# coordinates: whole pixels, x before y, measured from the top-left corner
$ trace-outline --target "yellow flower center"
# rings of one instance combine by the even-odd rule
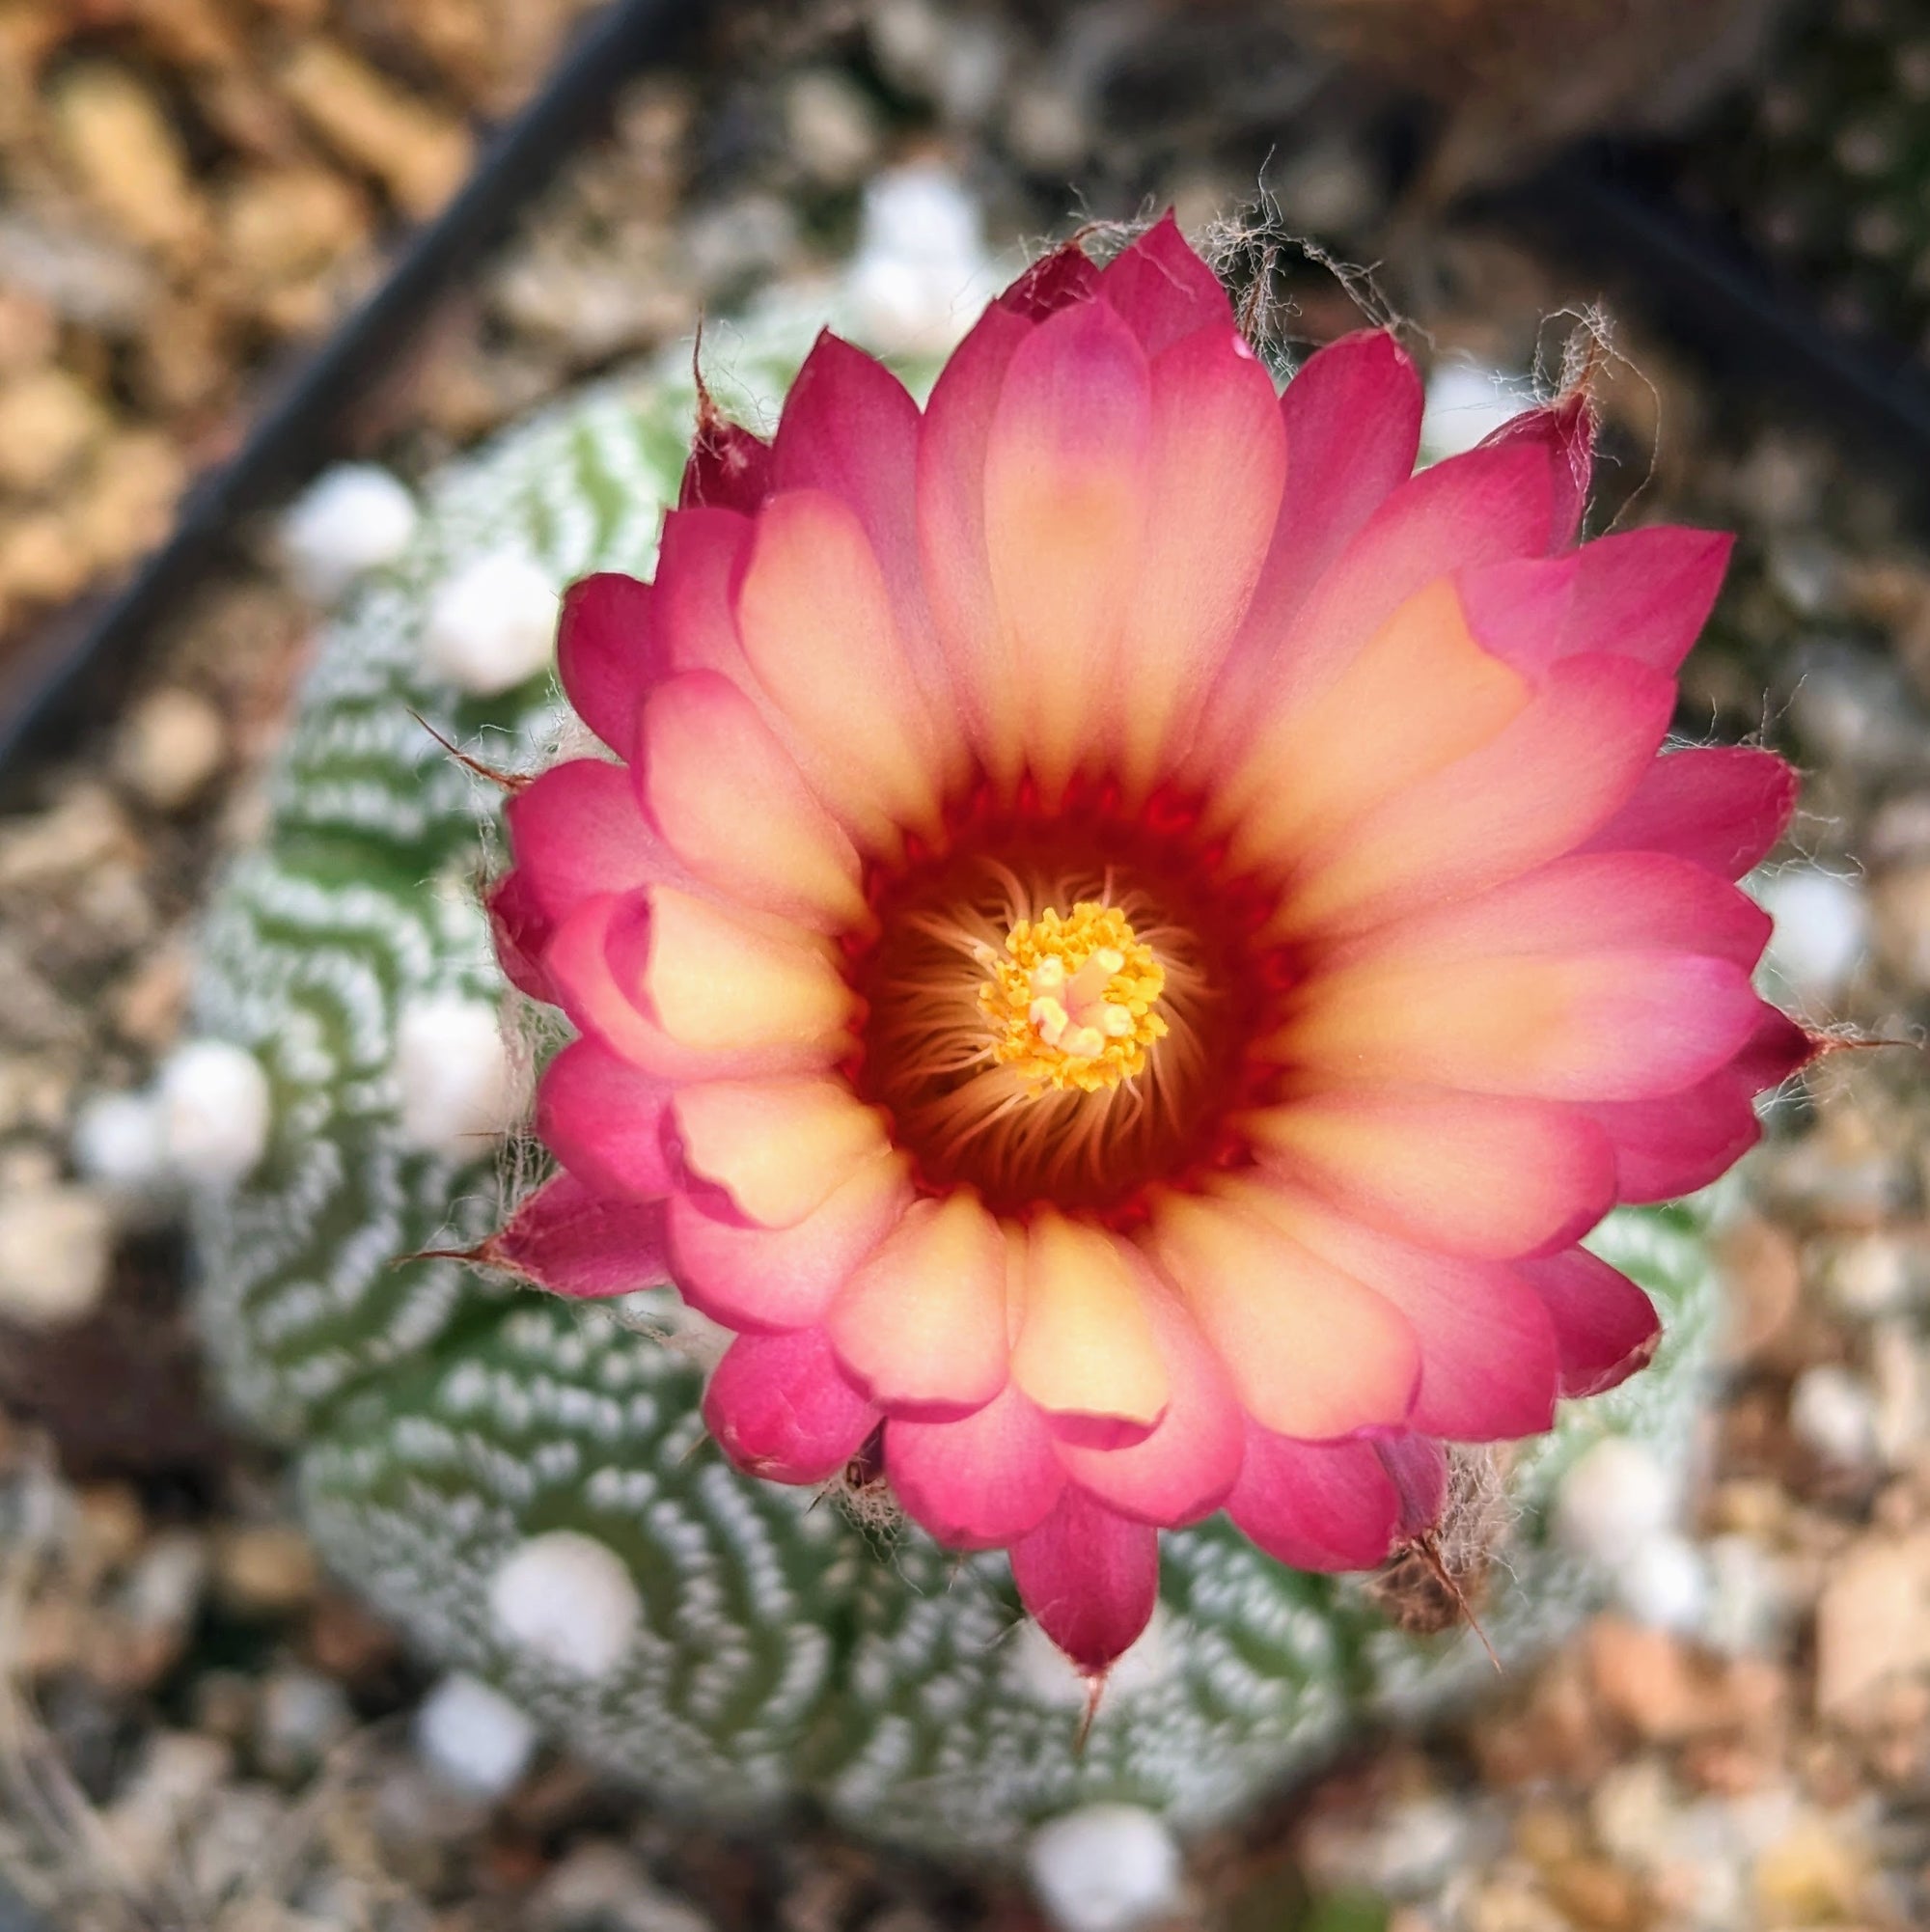
[[[1018,1072],[1036,1091],[1075,1090],[1094,1093],[1138,1076],[1145,1068],[1148,1047],[1168,1033],[1167,1021],[1154,1010],[1166,983],[1165,969],[1119,910],[1095,901],[1079,901],[1067,918],[1049,907],[1036,919],[1019,919],[1006,935],[1004,959],[984,948],[987,978],[977,992],[979,1008],[994,1028],[993,1059]]]

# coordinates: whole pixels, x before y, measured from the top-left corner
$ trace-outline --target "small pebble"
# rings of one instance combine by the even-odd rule
[[[793,76],[784,91],[784,112],[789,151],[812,179],[828,187],[847,186],[861,179],[876,157],[880,136],[876,113],[868,97],[847,75],[831,69],[812,69]]]
[[[14,1192],[0,1200],[0,1315],[33,1328],[55,1329],[82,1321],[96,1311],[107,1289],[112,1262],[113,1216],[102,1195],[89,1186],[54,1185]]]
[[[399,560],[414,536],[421,515],[414,496],[392,472],[376,464],[347,463],[327,470],[299,496],[281,519],[278,544],[300,592],[324,607],[332,605],[364,574]]]
[[[173,1530],[160,1532],[149,1544],[127,1577],[121,1598],[122,1607],[131,1621],[141,1628],[170,1634],[183,1634],[197,1614],[205,1592],[209,1569],[207,1551],[203,1538],[188,1530]]]
[[[1184,1872],[1180,1853],[1169,1826],[1151,1810],[1126,1804],[1095,1804],[1067,1813],[1035,1830],[1027,1846],[1026,1864],[1041,1905],[1062,1932],[1125,1932],[1174,1910],[1180,1899]]]
[[[415,1739],[426,1762],[456,1790],[488,1800],[503,1796],[518,1781],[536,1751],[538,1736],[530,1718],[499,1693],[471,1674],[457,1673],[443,1678],[416,1712]]]
[[[184,688],[158,689],[137,704],[119,730],[112,764],[119,778],[140,801],[158,813],[171,814],[185,810],[201,796],[228,759],[228,732],[220,713],[208,700]]]
[[[344,1690],[332,1679],[315,1670],[290,1668],[273,1670],[261,1687],[254,1748],[262,1768],[274,1777],[290,1778],[311,1771],[353,1727],[353,1716]]]
[[[469,696],[497,696],[530,681],[551,665],[558,614],[558,592],[551,575],[525,555],[506,550],[482,557],[443,580],[431,593],[421,637],[425,668]]]
[[[593,1840],[575,1846],[549,1870],[527,1903],[527,1923],[536,1932],[710,1932],[710,1923],[694,1907],[660,1889],[640,1861],[615,1843]]]
[[[314,1600],[319,1586],[319,1569],[313,1547],[303,1533],[288,1525],[240,1525],[222,1533],[215,1544],[215,1581],[222,1599],[231,1609],[247,1615],[283,1615],[302,1608]]]
[[[1878,1459],[1877,1400],[1864,1378],[1840,1365],[1823,1364],[1805,1370],[1792,1387],[1789,1404],[1789,1421],[1797,1438],[1829,1464],[1845,1469],[1865,1469]]]

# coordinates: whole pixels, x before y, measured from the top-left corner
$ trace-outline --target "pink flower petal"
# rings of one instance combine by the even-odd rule
[[[1605,651],[1629,656],[1668,674],[1676,672],[1702,629],[1718,596],[1734,542],[1729,535],[1673,526],[1663,526],[1607,536],[1584,545],[1576,554],[1578,572],[1564,638],[1564,653]]]
[[[1617,1160],[1607,1131],[1578,1109],[1541,1101],[1397,1086],[1342,1086],[1295,1096],[1242,1123],[1267,1166],[1351,1214],[1383,1226],[1419,1244],[1472,1257],[1505,1258],[1567,1245],[1590,1228],[1616,1201]]]
[[[1441,577],[1516,557],[1544,555],[1550,546],[1551,475],[1544,452],[1519,447],[1477,450],[1424,470],[1389,495],[1315,582],[1300,591],[1296,572],[1281,587],[1271,558],[1199,730],[1186,768],[1188,778],[1208,785],[1231,751],[1275,727],[1280,717],[1317,697],[1405,601]],[[1289,425],[1287,469],[1278,544],[1293,540],[1286,514],[1304,486],[1320,486],[1300,468]],[[1295,593],[1290,619],[1284,616],[1285,590]]]
[[[855,1000],[823,941],[779,920],[764,921],[661,885],[612,924],[607,947],[611,970],[636,1007],[671,1041],[694,1054],[714,1056],[712,1063],[817,1065],[834,1061],[848,1049]]]
[[[1551,520],[1547,547],[1554,551],[1574,542],[1585,505],[1593,456],[1594,418],[1585,392],[1578,390],[1545,407],[1522,412],[1490,434],[1481,447],[1487,449],[1534,449],[1542,452],[1548,464],[1552,493]]]
[[[1012,1576],[1026,1609],[1050,1638],[1084,1673],[1102,1675],[1145,1629],[1158,1597],[1157,1531],[1120,1516],[1075,1487],[1068,1487],[1046,1521],[1011,1547]]]
[[[1284,469],[1284,441],[1271,378],[1230,323],[1187,334],[1152,360],[1150,441],[1146,460],[1151,503],[1136,566],[1138,584],[1096,688],[1129,795],[1143,795],[1159,778],[1173,747],[1183,743],[1247,608],[1271,539]]]
[[[662,1283],[668,1277],[662,1240],[662,1202],[605,1200],[567,1173],[549,1181],[521,1203],[507,1227],[488,1243],[479,1259],[507,1268],[547,1291],[569,1298],[597,1299],[620,1295]]]
[[[1397,1538],[1410,1542],[1436,1531],[1447,1507],[1449,1473],[1444,1446],[1437,1440],[1412,1433],[1375,1440],[1374,1451],[1392,1481],[1398,1498]]]
[[[1006,1384],[1010,1366],[1006,1322],[1007,1243],[1004,1230],[974,1196],[961,1190],[941,1201],[921,1201],[904,1212],[877,1249],[855,1270],[834,1301],[826,1328],[847,1375],[889,1413],[936,1420],[970,1414],[991,1400]]]
[[[505,805],[505,824],[528,899],[553,925],[592,897],[632,892],[658,880],[683,878],[683,869],[642,816],[625,768],[597,759],[580,759],[555,765],[512,795]]]
[[[1244,1409],[1264,1428],[1309,1440],[1339,1439],[1365,1428],[1402,1425],[1413,1409],[1421,1366],[1415,1332],[1390,1303],[1232,1201],[1173,1195],[1155,1204],[1151,1240],[1163,1272],[1177,1284],[1188,1308],[1226,1366]]]
[[[794,1228],[888,1146],[884,1124],[876,1111],[862,1104],[841,1079],[703,1082],[678,1090],[671,1106],[676,1156],[681,1163],[685,1187],[698,1191],[698,1204],[715,1215],[768,1228]]]
[[[827,331],[820,335],[786,395],[773,448],[773,486],[778,492],[812,490],[829,493],[853,511],[885,580],[896,622],[929,705],[944,694],[920,565],[915,497],[921,413],[902,384],[884,365]]]
[[[1120,1237],[1048,1210],[1037,1214],[1027,1228],[1021,1324],[1011,1362],[1012,1377],[1064,1439],[1103,1447],[1120,1447],[1149,1434],[1164,1414],[1172,1391],[1147,1304],[1158,1288],[1144,1258]]]
[[[678,508],[713,508],[747,513],[756,511],[770,488],[771,447],[746,428],[725,418],[700,385],[697,423],[691,452],[680,483]]]
[[[1209,827],[1231,826],[1233,864],[1283,870],[1299,851],[1343,833],[1365,814],[1488,743],[1528,706],[1531,693],[1526,678],[1481,647],[1471,632],[1454,580],[1439,579],[1403,603],[1323,692],[1303,704],[1280,711],[1249,739],[1237,763],[1223,774],[1209,805]],[[1359,755],[1361,720],[1373,719],[1374,756]]]
[[[731,1461],[749,1474],[781,1482],[800,1484],[823,1481],[839,1474],[878,1425],[878,1412],[841,1376],[825,1336],[813,1328],[780,1334],[739,1336],[728,1349],[711,1376],[703,1400],[704,1422]]]
[[[1673,853],[1732,880],[1751,869],[1778,842],[1795,810],[1798,783],[1796,772],[1779,757],[1752,746],[1681,749],[1652,760],[1627,802],[1580,847],[1589,851],[1650,850]]]
[[[672,511],[666,517],[660,538],[652,609],[667,671],[714,670],[744,683],[747,675],[736,628],[734,593],[756,525],[753,518],[731,510],[700,508]]]
[[[1529,707],[1479,749],[1376,808],[1308,861],[1277,922],[1275,935],[1357,933],[1438,902],[1490,889],[1579,846],[1625,802],[1649,765],[1668,725],[1675,691],[1670,678],[1623,659],[1579,656],[1556,664]]]
[[[644,687],[661,671],[660,647],[653,622],[653,587],[614,571],[583,577],[565,590],[562,602],[557,644],[559,679],[572,706],[593,732],[620,757],[629,758],[633,744],[637,705]]]
[[[533,1000],[553,1004],[555,996],[540,961],[553,934],[553,923],[539,906],[527,872],[511,869],[489,889],[485,902],[495,952],[502,970],[512,985]]]
[[[538,1086],[536,1121],[538,1135],[569,1172],[599,1195],[620,1199],[653,1199],[670,1193],[675,1175],[664,1145],[664,1118],[673,1088],[661,1078],[642,1072],[587,1036],[565,1045],[546,1066]]]
[[[1661,1339],[1660,1323],[1647,1294],[1602,1259],[1579,1248],[1520,1265],[1520,1272],[1541,1296],[1553,1322],[1559,1351],[1561,1394],[1570,1397],[1593,1396],[1618,1385],[1651,1359]]]
[[[939,377],[925,408],[919,444],[916,509],[922,571],[937,636],[963,720],[979,743],[988,742],[1002,719],[1009,726],[1014,718],[1002,683],[1004,659],[987,564],[984,483],[985,450],[1009,361],[1034,325],[996,302],[956,349]]]
[[[885,1156],[864,1163],[817,1207],[789,1228],[770,1228],[704,1212],[705,1202],[679,1193],[667,1202],[665,1231],[671,1273],[689,1304],[732,1329],[767,1330],[820,1325],[839,1290],[900,1218],[914,1197],[901,1159]]]
[[[986,439],[983,487],[987,569],[1001,626],[989,666],[976,658],[956,667],[978,690],[991,731],[978,749],[996,778],[1012,779],[1022,759],[1050,797],[1089,753],[1089,731],[1108,652],[1134,593],[1148,513],[1151,404],[1148,364],[1131,330],[1106,303],[1088,301],[1061,310],[1024,338],[1011,357]]]
[[[585,900],[556,928],[541,960],[551,992],[575,1026],[634,1065],[671,1079],[705,1079],[732,1073],[795,1072],[832,1064],[849,1049],[836,1015],[847,1010],[841,983],[816,956],[684,898],[605,896]]]
[[[1298,1442],[1250,1423],[1240,1478],[1226,1506],[1234,1525],[1265,1553],[1290,1567],[1307,1571],[1340,1572],[1373,1568],[1386,1559],[1395,1539],[1399,1509],[1397,1491],[1373,1446],[1365,1441],[1320,1445]]]
[[[862,926],[868,921],[856,852],[743,692],[720,673],[700,671],[681,674],[656,685],[644,702],[639,721],[635,777],[640,800],[651,824],[693,873],[722,894],[827,931]]]
[[[1066,1482],[1053,1437],[1037,1408],[1011,1386],[973,1415],[941,1423],[893,1418],[885,1423],[884,1463],[895,1493],[910,1516],[946,1547],[963,1550],[1006,1547],[1037,1528],[1054,1508]]]
[[[1764,1002],[1756,1008],[1755,1027],[1733,1062],[1733,1070],[1742,1077],[1752,1094],[1778,1087],[1815,1058],[1823,1043],[1789,1016]]]
[[[1423,388],[1412,363],[1390,331],[1370,329],[1344,336],[1312,354],[1287,385],[1279,404],[1288,461],[1273,543],[1254,604],[1254,634],[1278,639],[1294,620],[1303,601],[1351,539],[1413,474],[1424,403]]]
[[[1422,1364],[1420,1389],[1411,1420],[1414,1431],[1453,1441],[1509,1440],[1544,1432],[1552,1423],[1560,1369],[1553,1321],[1535,1290],[1508,1265],[1455,1257],[1412,1246],[1302,1195],[1249,1184],[1238,1198],[1315,1254],[1398,1309],[1419,1339]]]
[[[758,519],[756,539],[736,602],[743,650],[759,688],[786,728],[787,742],[812,788],[859,842],[873,850],[895,851],[902,829],[935,829],[942,787],[962,768],[962,743],[933,724],[897,630],[886,583],[856,514],[835,496],[802,489],[775,497]]]
[[[1767,942],[1772,922],[1757,904],[1729,883],[1688,861],[1655,851],[1565,856],[1480,896],[1420,914],[1334,950],[1335,965],[1386,964],[1440,965],[1470,958],[1535,953],[1596,953],[1613,950],[1672,951],[1723,958],[1752,969]]]
[[[1000,313],[1036,323],[1075,301],[1091,299],[1096,293],[1100,272],[1076,241],[1069,241],[1029,266],[996,300],[992,307]]]
[[[1591,956],[1545,955],[1462,960],[1437,966],[1362,967],[1309,983],[1276,1051],[1329,1080],[1401,1082],[1567,1101],[1628,1100],[1683,1091],[1728,1062],[1751,1036],[1757,1007],[1747,970],[1730,961],[1671,952],[1631,951]]]
[[[1069,1442],[1060,1443],[1059,1457],[1069,1477],[1096,1498],[1127,1516],[1165,1527],[1195,1522],[1221,1506],[1232,1487],[1240,1468],[1245,1429],[1240,1404],[1225,1366],[1174,1295],[1157,1294],[1147,1298],[1147,1311],[1169,1377],[1170,1398],[1164,1419],[1144,1442],[1114,1449],[1083,1448]]]
[[[1230,300],[1217,276],[1184,239],[1171,209],[1098,274],[1095,292],[1126,320],[1150,359],[1189,334],[1213,326],[1230,331],[1235,323]]]
[[[1645,1203],[1681,1198],[1716,1180],[1757,1143],[1762,1135],[1747,1081],[1730,1064],[1683,1092],[1651,1100],[1595,1103],[1585,1109],[1610,1137],[1615,1152],[1617,1199],[1628,1203]]]

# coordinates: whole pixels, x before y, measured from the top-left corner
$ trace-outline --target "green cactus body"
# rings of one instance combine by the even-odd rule
[[[273,1096],[270,1145],[249,1177],[197,1201],[201,1321],[225,1392],[246,1418],[291,1449],[302,1509],[327,1559],[401,1625],[428,1656],[489,1680],[557,1741],[666,1801],[739,1816],[806,1794],[861,1831],[938,1851],[1008,1854],[1039,1821],[1101,1800],[1144,1805],[1183,1829],[1227,1816],[1330,1750],[1349,1726],[1439,1705],[1493,1675],[1471,1632],[1414,1638],[1389,1627],[1362,1585],[1284,1570],[1218,1520],[1165,1538],[1162,1614],[1116,1672],[1082,1750],[1083,1685],[1018,1611],[1003,1557],[957,1558],[863,1510],[737,1475],[706,1440],[697,1410],[703,1374],[676,1338],[691,1324],[668,1288],[588,1308],[488,1283],[455,1259],[396,1257],[474,1243],[502,1217],[502,1151],[410,1146],[397,1064],[399,1034],[425,1001],[502,1001],[476,892],[494,840],[488,793],[409,715],[509,769],[540,762],[565,726],[546,675],[491,701],[460,696],[424,672],[420,640],[429,595],[464,561],[497,550],[523,551],[559,585],[594,568],[649,574],[661,507],[675,495],[694,407],[689,377],[666,372],[596,390],[520,428],[437,481],[412,552],[364,590],[326,639],[274,783],[270,833],[223,886],[205,932],[199,1025],[258,1058]],[[1516,1458],[1505,1484],[1508,1524],[1482,1622],[1501,1654],[1517,1661],[1575,1622],[1603,1583],[1556,1547],[1546,1520],[1558,1477],[1601,1434],[1629,1433],[1673,1469],[1687,1452],[1712,1304],[1696,1212],[1654,1208],[1616,1215],[1599,1245],[1659,1298],[1668,1337],[1658,1362],[1613,1395],[1566,1407],[1558,1430]],[[766,422],[812,331],[775,320],[723,348],[722,404]]]

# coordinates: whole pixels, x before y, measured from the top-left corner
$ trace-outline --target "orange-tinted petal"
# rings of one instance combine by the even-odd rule
[[[826,930],[862,925],[868,917],[860,884],[860,864],[850,842],[806,785],[791,759],[741,690],[720,673],[701,671],[681,674],[657,685],[642,704],[636,780],[645,809],[668,844],[698,877],[726,895]]]
[[[1602,824],[1629,796],[1659,747],[1672,707],[1675,685],[1667,676],[1619,658],[1576,656],[1555,665],[1533,702],[1481,748],[1386,801],[1309,859],[1276,924],[1276,936],[1361,931],[1424,906],[1490,888],[1572,849]]]
[[[1328,1198],[1336,1205],[1420,1243],[1462,1255],[1501,1258],[1542,1252],[1579,1238],[1615,1203],[1616,1163],[1607,1132],[1580,1110],[1543,1101],[1396,1086],[1333,1087],[1295,1097],[1244,1119],[1244,1130],[1268,1167]]]
[[[1009,1358],[1006,1328],[1006,1242],[1002,1228],[972,1194],[960,1190],[942,1201],[921,1201],[908,1210],[837,1295],[827,1327],[846,1372],[890,1413],[932,1418],[969,1414],[990,1400],[1006,1383]]]
[[[699,1191],[699,1204],[764,1228],[791,1228],[802,1221],[887,1147],[884,1122],[876,1111],[863,1105],[841,1079],[802,1079],[760,1082],[713,1082],[682,1088],[672,1102],[671,1116],[688,1186]]]
[[[989,577],[1023,743],[1006,743],[1002,732],[979,750],[996,776],[1011,775],[1020,754],[1051,796],[1091,751],[1093,711],[1105,694],[1104,676],[1136,587],[1149,504],[1150,384],[1145,358],[1127,324],[1104,302],[1082,302],[1055,313],[1020,343],[1012,355],[986,438],[983,521]]]
[[[774,498],[763,508],[736,602],[743,651],[760,688],[785,720],[799,767],[829,810],[869,849],[895,850],[901,827],[934,827],[940,791],[958,756],[955,740],[942,739],[927,709],[896,626],[885,581],[856,513],[839,499],[818,490],[794,490]]]
[[[1145,1301],[1156,1288],[1144,1262],[1121,1238],[1046,1210],[1027,1228],[1022,1321],[1011,1363],[1013,1378],[1066,1439],[1108,1448],[1142,1439],[1154,1428],[1167,1408],[1171,1385]]]
[[[1162,1270],[1177,1283],[1188,1306],[1226,1365],[1245,1410],[1266,1429],[1310,1440],[1332,1440],[1367,1428],[1404,1424],[1414,1402],[1420,1367],[1415,1337],[1398,1311],[1380,1297],[1229,1201],[1174,1195],[1163,1198],[1155,1208],[1152,1241]]]
[[[1734,1056],[1753,1028],[1756,1005],[1747,970],[1730,961],[1675,953],[1634,951],[1581,958],[1554,955],[1465,960],[1440,966],[1361,967],[1310,983],[1273,1049],[1287,1062],[1336,1079],[1440,1086],[1478,1093],[1514,1094],[1573,1101],[1636,1099],[1683,1090]]]

